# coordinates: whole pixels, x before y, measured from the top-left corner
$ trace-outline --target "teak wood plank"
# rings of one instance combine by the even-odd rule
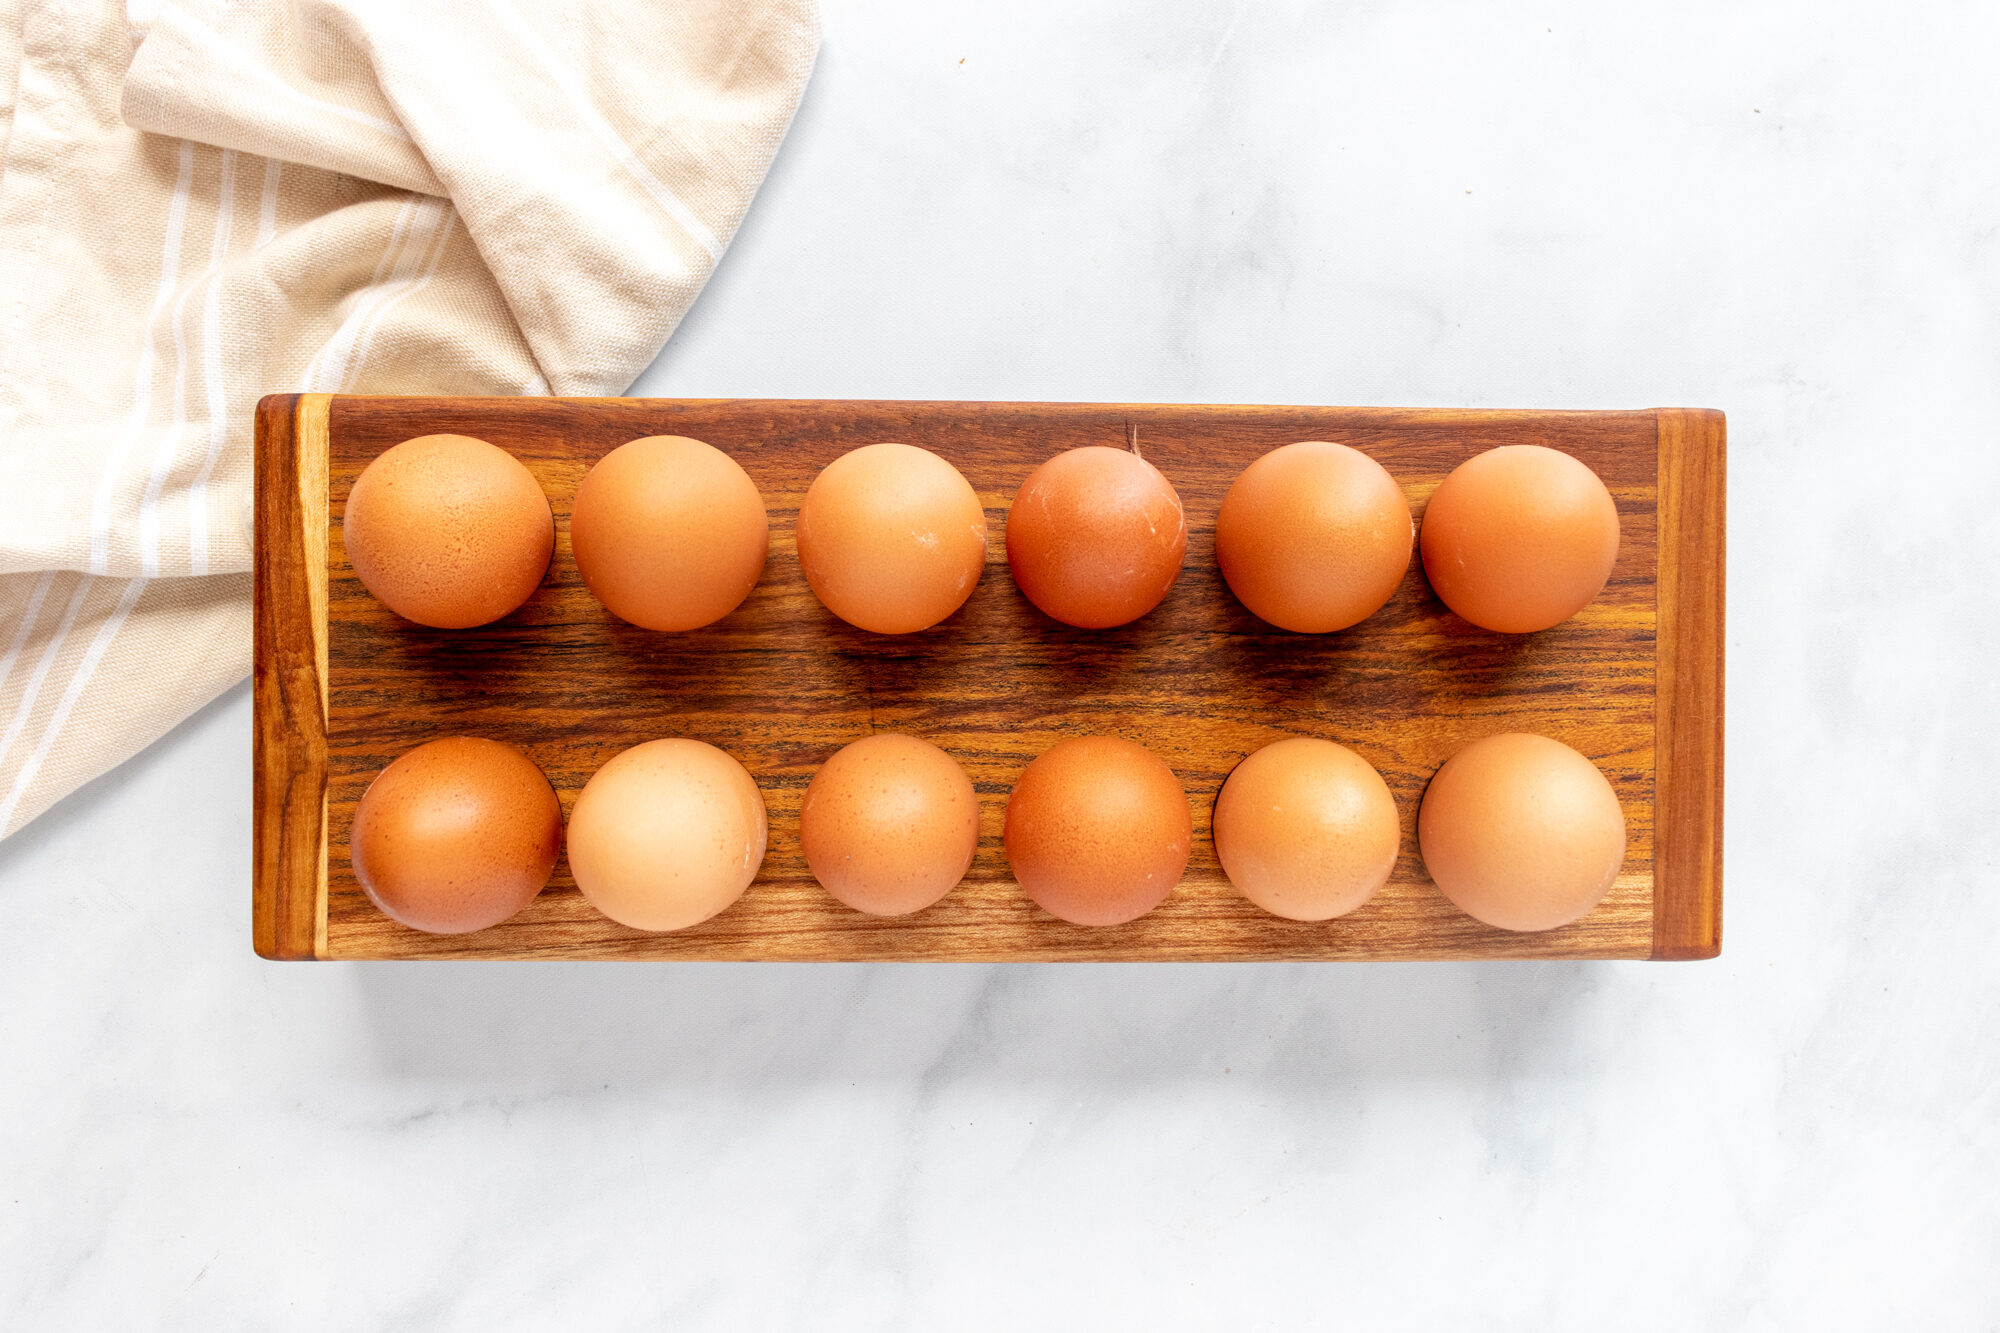
[[[1725,544],[1726,472],[1725,420],[1720,412],[1662,409],[1659,414],[1661,552],[1657,594],[1661,631],[1658,647],[1656,818],[1657,825],[1654,957],[1679,960],[1715,957],[1720,951],[1723,804],[1723,707],[1726,558]]]
[[[325,396],[286,395],[264,398],[257,409],[254,616],[253,858],[256,900],[253,922],[255,948],[264,958],[297,959],[324,956],[324,909],[327,898],[326,727],[328,624],[326,613],[327,443]]]
[[[383,398],[269,398],[259,407],[256,942],[265,956],[988,960],[1707,956],[1719,940],[1722,438],[1720,415],[1079,404]],[[544,767],[568,809],[588,775],[623,747],[667,734],[708,739],[742,760],[766,794],[771,846],[756,882],[734,907],[689,931],[647,936],[597,916],[560,865],[550,887],[514,920],[470,936],[427,937],[381,917],[354,883],[346,853],[353,808],[373,775],[407,748],[450,733],[486,735],[518,745]],[[1213,563],[1213,517],[1234,475],[1265,450],[1310,437],[1350,442],[1380,460],[1404,487],[1415,512],[1458,461],[1501,443],[1541,442],[1577,455],[1606,479],[1621,510],[1622,551],[1606,591],[1570,623],[1525,639],[1484,633],[1451,615],[1429,590],[1417,562],[1383,611],[1341,635],[1298,636],[1264,626],[1233,600]],[[1578,747],[1606,771],[1628,816],[1628,860],[1610,896],[1579,923],[1534,936],[1495,931],[1459,913],[1425,878],[1413,835],[1421,788],[1443,758],[1476,736],[1512,729],[1540,731]],[[445,430],[471,434],[513,451],[540,480],[557,514],[557,554],[542,588],[514,615],[475,631],[441,632],[401,622],[363,590],[344,557],[339,520],[351,482],[378,452],[408,437]],[[590,463],[629,439],[659,433],[695,435],[737,457],[763,492],[773,527],[767,572],[743,607],[711,628],[658,636],[614,620],[584,590],[567,551],[568,503]],[[798,503],[820,468],[850,448],[890,438],[925,445],[956,463],[980,494],[989,516],[989,567],[966,607],[938,628],[908,637],[869,636],[830,617],[806,589],[791,540]],[[1022,766],[1060,738],[1092,730],[1120,733],[1154,748],[1179,774],[1195,807],[1196,843],[1183,883],[1160,909],[1125,927],[1077,928],[1044,915],[1013,885],[998,838],[1006,795]],[[1353,747],[1383,771],[1403,815],[1405,845],[1390,883],[1362,910],[1330,923],[1300,924],[1262,914],[1227,885],[1207,834],[1214,795],[1237,760],[1283,734],[1325,735]],[[1083,443],[1127,444],[1132,437],[1180,490],[1191,523],[1187,566],[1166,603],[1137,624],[1108,632],[1075,631],[1044,618],[1014,589],[1004,557],[1005,506],[1021,479],[1052,452]],[[851,912],[813,882],[797,845],[797,805],[814,770],[840,745],[875,730],[906,730],[935,740],[965,764],[982,801],[982,845],[966,880],[929,911],[886,922]]]

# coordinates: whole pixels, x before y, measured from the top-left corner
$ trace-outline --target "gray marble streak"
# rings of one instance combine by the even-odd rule
[[[826,50],[790,143],[710,289],[636,391],[672,395],[1141,399],[1512,406],[1717,405],[1731,417],[1728,915],[1724,958],[1702,965],[1069,966],[263,965],[248,948],[248,692],[239,690],[0,847],[0,1328],[1295,1327],[1984,1330],[2000,1326],[2000,995],[1995,750],[2000,744],[2000,448],[2000,103],[1986,69],[2000,22],[1989,6],[1305,4],[951,6],[828,0]]]

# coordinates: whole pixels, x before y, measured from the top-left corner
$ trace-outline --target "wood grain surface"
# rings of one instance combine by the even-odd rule
[[[1723,723],[1726,465],[1725,421],[1720,412],[1666,409],[1659,411],[1659,505],[1661,533],[1657,599],[1659,608],[1656,807],[1657,840],[1654,957],[1679,960],[1715,957],[1720,951],[1723,803]]]
[[[718,400],[714,401],[302,397],[266,399],[259,411],[255,940],[266,957],[1115,960],[1712,956],[1719,944],[1723,432],[1719,413],[1581,413],[1213,406]],[[691,930],[650,936],[600,918],[575,889],[565,863],[539,898],[511,921],[477,934],[435,938],[398,926],[372,908],[348,868],[348,832],[359,795],[387,762],[423,741],[454,734],[486,735],[521,747],[546,770],[568,810],[590,773],[628,745],[671,734],[711,741],[741,760],[762,787],[771,819],[770,848],[756,882],[734,907]],[[1581,615],[1547,633],[1517,638],[1481,632],[1449,613],[1427,587],[1417,560],[1384,610],[1340,635],[1298,636],[1263,625],[1234,601],[1213,562],[1214,515],[1235,474],[1263,451],[1304,438],[1352,443],[1389,468],[1417,510],[1456,463],[1497,444],[1540,442],[1576,455],[1603,476],[1619,506],[1623,542],[1610,585]],[[1628,859],[1613,892],[1586,918],[1554,932],[1516,936],[1460,914],[1424,876],[1413,829],[1427,778],[1462,743],[1501,730],[1540,731],[1581,749],[1610,777],[1628,818]],[[541,481],[558,518],[557,554],[541,589],[514,615],[474,631],[438,631],[402,622],[366,593],[344,558],[339,519],[355,476],[386,447],[442,430],[478,436],[515,453]],[[688,434],[730,452],[759,484],[771,516],[771,555],[763,580],[739,611],[703,631],[662,636],[615,621],[583,588],[568,552],[568,504],[589,465],[627,439]],[[849,449],[885,439],[920,444],[956,463],[980,494],[989,516],[989,565],[966,607],[942,625],[910,637],[869,636],[826,614],[805,585],[792,544],[797,505],[819,469]],[[1184,880],[1161,908],[1127,926],[1089,930],[1044,915],[1013,884],[999,839],[1005,798],[1021,768],[1060,738],[1093,732],[1116,733],[1148,745],[1177,771],[1192,801],[1197,837]],[[1243,901],[1220,872],[1207,831],[1215,794],[1233,765],[1265,742],[1303,733],[1350,745],[1383,772],[1404,816],[1404,850],[1388,886],[1355,914],[1319,925],[1280,920]],[[1108,632],[1074,630],[1044,618],[1014,588],[1004,556],[1005,509],[1016,486],[1050,453],[1085,443],[1126,446],[1133,437],[1182,494],[1191,529],[1185,572],[1163,606],[1136,624]],[[799,852],[796,811],[812,773],[845,742],[887,729],[929,737],[965,764],[982,801],[982,845],[968,878],[927,912],[884,921],[850,911],[816,885]]]
[[[253,784],[254,943],[266,958],[308,958],[323,955],[327,893],[326,738],[328,660],[327,577],[326,397],[290,395],[264,398],[257,409],[253,691],[254,697]]]

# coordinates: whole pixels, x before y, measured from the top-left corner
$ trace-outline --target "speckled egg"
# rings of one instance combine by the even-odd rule
[[[437,434],[404,441],[374,458],[351,486],[343,517],[343,541],[348,561],[367,590],[397,615],[426,626],[458,630],[488,623],[514,611],[536,591],[549,567],[554,543],[554,523],[549,504],[534,476],[511,454],[487,442],[463,435]]]
[[[516,748],[487,738],[451,737],[423,744],[394,760],[369,785],[357,807],[350,835],[351,864],[357,881],[379,909],[402,924],[430,933],[453,934],[481,930],[510,918],[537,895],[551,877],[559,851],[562,822],[558,797],[537,764]]]
[[[800,836],[810,871],[835,898],[860,911],[881,916],[900,916],[932,906],[966,875],[978,846],[980,813],[973,784],[958,762],[934,744],[912,736],[883,733],[845,745],[820,768],[807,789],[800,812]]]
[[[1111,736],[1085,736],[1062,741],[1032,761],[1017,780],[1007,804],[1004,831],[1005,849],[1019,885],[1041,908],[1066,921],[1085,926],[1112,926],[1133,920],[1156,908],[1180,881],[1192,847],[1192,816],[1186,793],[1172,770],[1146,747]]]
[[[1247,899],[1275,915],[1301,921],[1324,921],[1356,910],[1386,882],[1397,860],[1401,835],[1398,813],[1387,784],[1368,761],[1344,746],[1319,738],[1291,737],[1267,745],[1241,762],[1225,782],[1214,809],[1213,834],[1218,858],[1231,882]]]

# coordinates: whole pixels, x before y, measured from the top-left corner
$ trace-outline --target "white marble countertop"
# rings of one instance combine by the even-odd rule
[[[933,4],[829,0],[823,62],[777,169],[712,287],[637,391],[671,395],[1118,399],[1726,409],[1731,437],[1727,916],[1723,958],[1694,965],[1052,966],[270,965],[249,949],[249,695],[240,689],[0,847],[0,1327],[227,1329],[1322,1327],[1533,1329],[1992,1329],[2000,1325],[1999,741],[2000,97],[1990,76],[1996,12],[1976,5],[1126,5],[1049,0],[950,17]]]

